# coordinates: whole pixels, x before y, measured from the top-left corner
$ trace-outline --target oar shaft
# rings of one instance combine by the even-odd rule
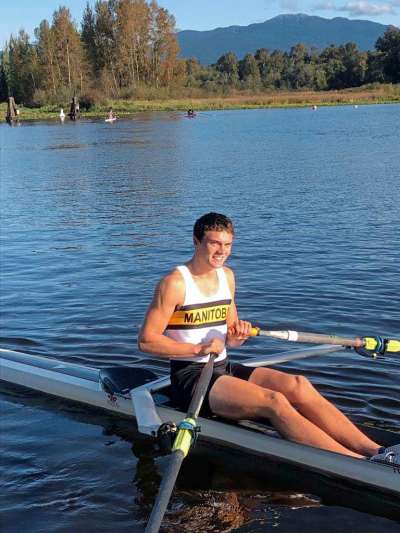
[[[193,444],[194,434],[196,430],[196,420],[200,411],[213,373],[214,363],[217,354],[213,353],[209,356],[209,360],[203,367],[188,409],[187,417],[181,422],[175,439],[169,464],[164,476],[146,528],[145,533],[157,533],[160,527],[170,499],[181,465],[191,446]]]
[[[270,337],[272,338],[294,342],[317,344],[328,344],[361,348],[364,344],[363,340],[360,338],[351,339],[332,335],[310,333],[287,330],[277,331],[269,330],[265,330],[258,328],[252,328],[251,336],[257,335]]]
[[[179,473],[181,465],[185,456],[181,450],[177,450],[171,455],[169,464],[162,480],[159,490],[159,494],[156,502],[153,508],[146,528],[145,533],[158,533],[176,482],[177,477]]]
[[[187,418],[191,418],[196,419],[198,416],[204,400],[205,395],[213,373],[214,365],[214,361],[218,354],[210,354],[209,360],[203,368],[200,376],[194,393],[188,408]]]

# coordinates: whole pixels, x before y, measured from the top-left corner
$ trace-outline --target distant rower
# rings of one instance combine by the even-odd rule
[[[110,108],[108,114],[107,118],[104,120],[107,122],[112,122],[116,120],[117,118],[117,117],[114,113],[112,108]]]

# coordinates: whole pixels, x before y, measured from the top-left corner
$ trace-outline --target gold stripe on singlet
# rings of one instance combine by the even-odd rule
[[[204,328],[213,326],[226,324],[227,315],[231,303],[231,299],[227,299],[206,303],[183,306],[176,310],[171,317],[167,326],[167,329],[189,329]]]

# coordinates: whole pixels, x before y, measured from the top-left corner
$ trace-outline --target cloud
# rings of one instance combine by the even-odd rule
[[[339,5],[333,0],[324,0],[312,6],[314,11],[324,11],[322,10],[344,12],[351,16],[358,16],[362,15],[373,16],[392,14],[396,14],[395,6],[400,4],[400,0],[393,0],[387,3],[371,2],[367,0],[351,0]]]
[[[325,10],[330,11],[336,11],[337,9],[335,1],[329,0],[325,0],[323,1],[313,5],[312,10],[315,11]]]

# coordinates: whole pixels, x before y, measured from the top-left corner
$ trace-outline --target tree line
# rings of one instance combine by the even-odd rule
[[[97,0],[92,8],[88,2],[84,11],[79,32],[68,8],[62,6],[54,12],[51,24],[44,19],[35,30],[35,41],[31,43],[28,34],[22,29],[16,37],[11,36],[1,55],[0,74],[0,98],[11,95],[19,102],[38,105],[48,102],[58,102],[74,94],[84,94],[100,92],[113,97],[129,97],[140,86],[162,87],[171,85],[184,75],[184,64],[179,60],[174,17],[153,0],[149,3],[144,0]]]
[[[311,90],[336,90],[360,86],[371,83],[400,83],[400,29],[390,26],[382,37],[377,40],[374,51],[359,51],[356,44],[348,43],[338,46],[332,45],[321,51],[311,49],[300,43],[293,46],[289,52],[277,50],[271,52],[264,48],[257,50],[254,54],[248,53],[240,61],[232,51],[222,55],[215,64],[209,67],[203,67],[194,59],[186,60],[186,84],[204,87],[211,91],[222,86],[228,90],[232,88],[259,91],[264,89]]]
[[[310,49],[300,42],[288,52],[276,50],[271,52],[263,48],[240,59],[232,52],[222,55],[214,65],[202,65],[195,59],[180,59],[174,17],[154,0],[97,0],[92,7],[88,2],[78,29],[67,7],[60,7],[54,12],[51,23],[44,19],[35,30],[34,42],[30,41],[29,35],[22,29],[17,36],[11,36],[0,55],[0,100],[13,96],[17,102],[32,105],[56,104],[68,101],[73,95],[77,95],[89,105],[105,98],[137,98],[142,96],[181,95],[218,95],[240,90],[257,92],[272,89],[298,89],[327,90],[354,87],[369,83],[400,83],[400,29],[392,26],[377,40],[374,51],[362,52],[353,42],[337,46],[332,45],[321,51]]]

